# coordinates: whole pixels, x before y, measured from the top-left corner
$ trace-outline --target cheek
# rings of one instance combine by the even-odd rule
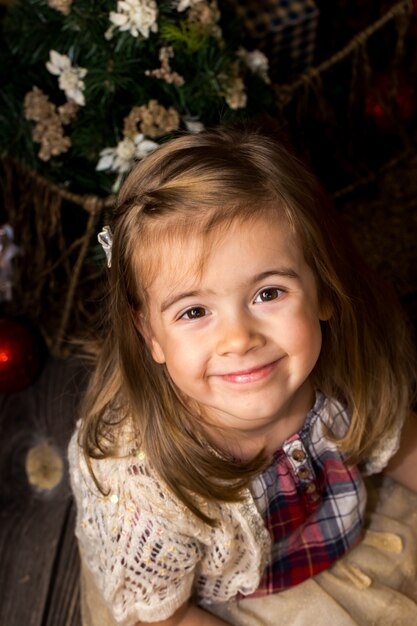
[[[166,366],[169,374],[177,386],[184,390],[189,386],[203,381],[205,377],[205,373],[206,361],[201,351],[188,344],[172,345],[166,355]]]
[[[169,372],[172,376],[179,375],[183,375],[192,368],[195,360],[193,353],[189,348],[189,347],[175,342],[171,342],[166,348],[165,357],[166,355],[166,365]]]
[[[310,318],[299,319],[299,321],[292,324],[291,329],[288,333],[288,341],[292,343],[292,346],[295,352],[305,356],[306,359],[313,358],[317,358],[321,350],[322,338],[321,327],[319,319],[313,316]]]

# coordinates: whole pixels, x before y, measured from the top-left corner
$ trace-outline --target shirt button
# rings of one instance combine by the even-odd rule
[[[300,467],[298,471],[298,476],[301,480],[305,480],[310,474],[309,470],[307,467],[303,466],[304,467]]]
[[[306,457],[306,453],[302,449],[296,448],[291,453],[292,458],[296,461],[299,462],[303,461]]]
[[[306,486],[305,490],[307,494],[312,494],[316,492],[316,486],[314,482],[310,483]]]

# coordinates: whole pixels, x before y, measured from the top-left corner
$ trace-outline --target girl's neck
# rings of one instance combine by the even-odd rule
[[[299,406],[294,406],[285,414],[278,417],[274,422],[248,430],[240,430],[236,429],[228,431],[206,426],[205,429],[212,442],[226,454],[237,460],[248,461],[252,459],[263,450],[267,457],[271,457],[280,448],[286,440],[299,431],[303,427],[307,414],[314,404],[315,398],[315,391],[309,387],[306,391],[305,401]]]

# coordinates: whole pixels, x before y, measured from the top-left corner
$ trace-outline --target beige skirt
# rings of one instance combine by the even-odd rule
[[[369,481],[369,498],[365,536],[362,542],[328,570],[286,591],[262,598],[251,598],[210,606],[210,610],[234,626],[417,626],[417,495],[388,479]],[[82,567],[82,626],[118,626],[103,602],[86,567]]]

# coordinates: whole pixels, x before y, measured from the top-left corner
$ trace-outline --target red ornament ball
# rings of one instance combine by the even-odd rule
[[[8,318],[0,319],[0,393],[7,394],[19,391],[30,385],[35,379],[40,370],[42,363],[42,347],[40,338],[23,323],[14,319]]]
[[[374,80],[370,91],[367,95],[365,101],[365,113],[367,117],[372,118],[376,125],[383,130],[395,130],[395,126],[392,119],[381,102],[388,104],[393,78],[381,73]],[[415,93],[411,85],[401,73],[396,78],[396,87],[394,95],[394,102],[390,104],[394,109],[394,115],[396,115],[404,122],[408,122],[414,117],[417,103]]]

